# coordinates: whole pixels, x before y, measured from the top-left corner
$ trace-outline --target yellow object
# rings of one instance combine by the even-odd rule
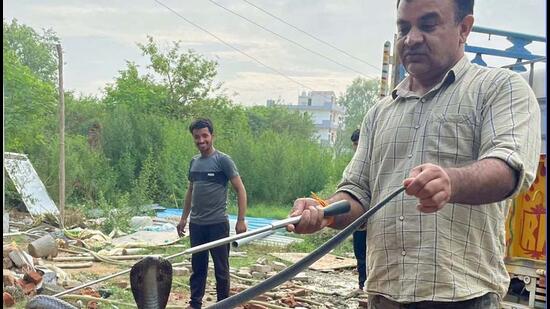
[[[324,208],[325,207],[329,204],[328,202],[322,199],[316,194],[313,192],[311,192],[311,196],[318,204]],[[333,217],[326,218],[327,220],[329,225],[333,223],[334,219]]]
[[[513,259],[517,258],[542,261],[546,261],[546,154],[541,154],[536,178],[532,186],[527,191],[520,194],[514,199],[507,218],[506,230],[507,257]]]

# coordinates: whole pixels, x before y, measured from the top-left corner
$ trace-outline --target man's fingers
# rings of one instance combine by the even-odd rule
[[[417,210],[424,213],[433,213],[438,211],[439,209],[438,207],[434,206],[425,206],[421,204],[418,204],[417,206]]]
[[[414,178],[419,175],[422,171],[424,166],[423,165],[419,165],[421,166],[418,166],[414,168],[410,171],[409,176],[410,178]]]
[[[442,208],[446,204],[449,199],[449,194],[445,191],[441,191],[434,194],[434,195],[424,199],[420,199],[420,204],[416,207],[419,211],[427,213],[431,213],[437,211]]]
[[[317,231],[322,228],[323,220],[323,211],[315,206],[309,206],[302,212],[300,220],[297,224],[294,225],[294,232],[306,234],[312,233]]]

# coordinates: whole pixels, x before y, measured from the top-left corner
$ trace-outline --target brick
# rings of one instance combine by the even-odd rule
[[[3,292],[3,305],[6,307],[10,307],[16,304],[12,296],[7,292]]]
[[[35,271],[28,271],[24,276],[24,280],[28,281],[26,282],[31,282],[35,284],[36,285],[42,281],[42,275],[39,273]]]
[[[22,289],[24,294],[27,295],[31,296],[36,294],[36,285],[32,282],[25,282],[21,287]]]

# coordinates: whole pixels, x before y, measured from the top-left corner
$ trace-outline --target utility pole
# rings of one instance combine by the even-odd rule
[[[6,213],[5,208],[5,172],[4,163],[5,157],[3,152],[3,233],[9,233],[9,213]],[[3,89],[3,118],[2,116],[3,122],[3,129],[4,127],[4,118],[5,120],[4,113],[4,109],[5,111],[4,104],[4,86]],[[4,128],[3,131],[3,149],[5,149],[5,139]]]
[[[382,70],[381,77],[380,91],[379,95],[381,99],[382,98],[385,97],[387,93],[388,83],[389,70],[390,58],[390,49],[391,43],[387,40],[384,45],[383,54]]]
[[[61,44],[56,44],[56,47],[58,55],[58,62],[59,100],[59,141],[60,139],[59,148],[59,199],[60,221],[60,226],[64,229],[64,224],[65,214],[64,210],[65,206],[65,147],[64,134],[65,128],[64,105],[63,73],[63,57]]]

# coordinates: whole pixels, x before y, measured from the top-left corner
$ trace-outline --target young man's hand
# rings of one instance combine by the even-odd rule
[[[237,222],[235,226],[235,230],[237,234],[243,233],[247,231],[247,226],[245,221],[243,220],[237,220]]]
[[[187,224],[187,219],[183,219],[183,217],[178,224],[177,227],[177,232],[179,237],[183,237],[185,234],[185,227]]]

